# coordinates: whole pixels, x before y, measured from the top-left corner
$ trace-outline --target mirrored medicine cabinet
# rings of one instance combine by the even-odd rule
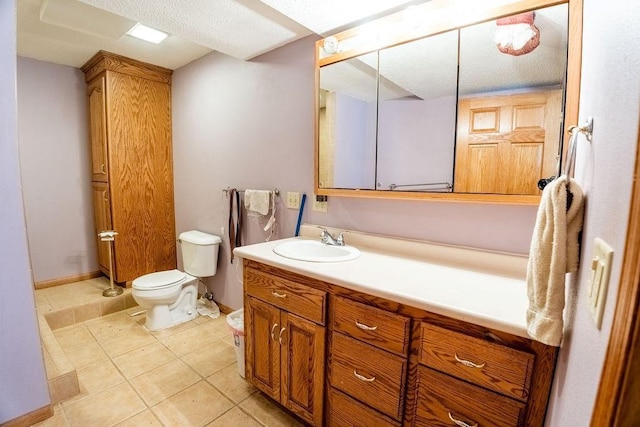
[[[581,44],[582,0],[563,2],[544,0],[493,0],[478,2],[432,0],[316,42],[316,64],[317,100],[315,166],[316,193],[320,195],[405,199],[419,199],[520,204],[537,204],[540,196],[538,180],[556,175],[560,167],[568,127],[577,122]]]

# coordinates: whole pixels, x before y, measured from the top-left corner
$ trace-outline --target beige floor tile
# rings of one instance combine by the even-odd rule
[[[79,346],[86,345],[96,341],[95,339],[84,324],[80,323],[75,325],[55,330],[54,334],[59,344],[64,350],[73,348]]]
[[[108,360],[109,358],[100,345],[95,341],[88,344],[64,350],[65,353],[69,361],[77,371],[78,370],[82,369],[94,364]]]
[[[130,386],[125,382],[115,386],[93,394],[64,406],[64,411],[68,418],[70,426],[87,426],[98,427],[102,426],[106,427],[111,426],[130,418],[136,414],[146,409],[144,403]]]
[[[84,322],[85,321],[96,318],[101,316],[100,302],[90,302],[80,306],[74,307],[74,314],[76,323]]]
[[[200,381],[179,393],[157,404],[152,410],[162,423],[168,426],[188,425],[195,426],[203,426],[212,421],[233,407],[235,405],[223,396],[219,391],[205,381]]]
[[[81,393],[93,394],[104,389],[109,388],[124,381],[124,378],[110,360],[106,360],[77,371],[78,380],[80,384]]]
[[[80,296],[75,295],[73,296],[62,296],[57,297],[56,296],[48,297],[51,306],[54,311],[71,308],[85,304],[86,300]]]
[[[165,338],[160,339],[160,341],[176,354],[180,356],[190,353],[214,341],[216,337],[211,334],[206,332],[199,324],[193,327]]]
[[[70,326],[75,324],[74,316],[74,312],[72,308],[61,310],[53,311],[46,314],[45,317],[49,325],[51,330],[56,330],[65,327]]]
[[[125,298],[123,294],[115,297],[103,299],[100,303],[102,317],[103,316],[125,310]]]
[[[146,410],[121,423],[117,424],[117,427],[139,427],[143,426],[158,427],[162,427],[164,424],[160,423],[150,410]]]
[[[262,393],[258,392],[253,394],[240,403],[241,408],[246,412],[250,414],[265,426],[274,427],[301,427],[304,425],[267,398]]]
[[[69,426],[61,404],[53,405],[54,415],[51,417],[41,422],[34,424],[33,427],[65,427]]]
[[[113,361],[118,368],[127,379],[130,379],[161,366],[176,358],[176,356],[161,343],[156,341],[156,342],[123,354],[114,358]]]
[[[181,359],[190,366],[203,377],[207,377],[220,370],[232,364],[236,361],[235,349],[222,340],[218,338],[211,343],[203,347],[197,349],[185,355],[181,356]]]
[[[110,339],[118,335],[125,335],[132,329],[140,327],[130,316],[123,312],[120,312],[113,314],[83,322],[95,338],[99,341]]]
[[[142,347],[157,341],[157,340],[143,328],[138,325],[130,330],[125,334],[119,334],[112,338],[100,342],[100,344],[109,357],[113,358],[117,356]]]
[[[235,407],[224,414],[206,426],[207,427],[229,427],[233,426],[252,427],[262,427],[262,424],[261,424],[253,418],[245,413],[239,407]]]
[[[207,380],[226,396],[236,403],[241,402],[257,390],[247,381],[240,376],[237,369],[237,363],[233,363],[233,364],[223,369],[208,377]]]
[[[221,314],[219,317],[210,321],[202,323],[201,325],[206,331],[210,333],[216,337],[226,337],[231,336],[231,332],[227,323],[226,319],[226,315]]]
[[[152,406],[165,399],[179,392],[201,380],[201,377],[196,373],[187,365],[179,359],[177,359],[162,366],[138,376],[130,380],[131,385],[135,388],[149,406]]]
[[[197,324],[191,321],[188,321],[168,328],[156,331],[149,331],[152,335],[159,339],[161,339],[177,334],[193,327],[197,326]]]

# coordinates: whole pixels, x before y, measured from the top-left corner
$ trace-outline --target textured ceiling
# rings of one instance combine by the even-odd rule
[[[396,11],[399,7],[426,1],[422,0],[224,0],[18,0],[17,55],[61,64],[79,67],[101,49],[172,69],[178,68],[214,50],[241,59],[249,59],[311,34],[329,34],[367,19]],[[136,21],[169,33],[169,37],[158,46],[125,35]]]

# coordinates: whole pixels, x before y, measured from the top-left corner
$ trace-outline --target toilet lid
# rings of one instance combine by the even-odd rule
[[[178,270],[167,270],[169,271],[164,271],[147,274],[133,280],[132,287],[139,290],[150,290],[161,289],[173,286],[178,283],[184,281],[187,275],[185,273]]]

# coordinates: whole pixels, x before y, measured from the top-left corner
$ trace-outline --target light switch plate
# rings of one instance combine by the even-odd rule
[[[318,212],[322,212],[326,213],[328,210],[328,205],[327,196],[318,196],[314,195],[313,202],[313,211]]]
[[[287,208],[294,209],[298,209],[300,206],[300,193],[298,192],[287,192]]]
[[[588,305],[589,309],[597,328],[600,329],[605,304],[612,261],[613,259],[613,249],[600,238],[594,238],[593,254],[591,268],[591,278],[589,282],[588,295]]]

